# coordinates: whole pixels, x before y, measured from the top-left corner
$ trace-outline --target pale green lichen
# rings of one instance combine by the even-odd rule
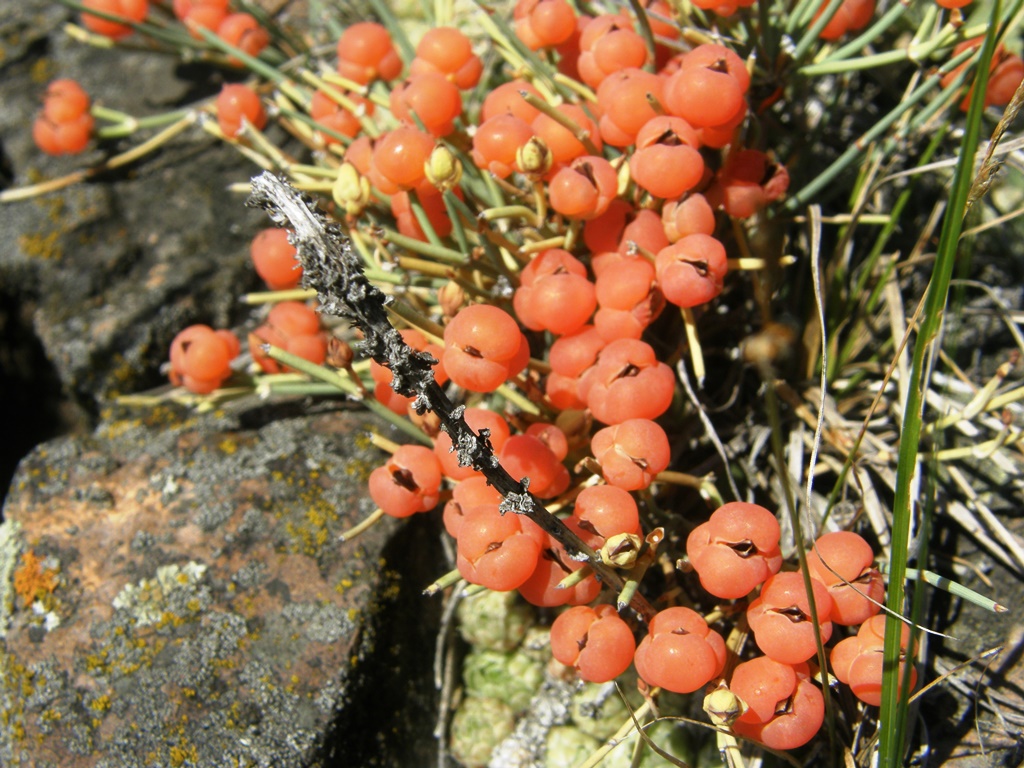
[[[14,521],[6,521],[0,525],[0,639],[5,638],[14,606],[13,573],[17,565],[18,556],[20,549],[20,524]]]
[[[146,626],[160,623],[169,611],[181,615],[173,609],[184,606],[189,613],[197,613],[206,601],[201,599],[200,584],[207,566],[191,561],[182,566],[174,564],[159,567],[153,579],[143,579],[136,583],[125,585],[113,600],[113,605],[116,609],[129,611],[138,625]]]

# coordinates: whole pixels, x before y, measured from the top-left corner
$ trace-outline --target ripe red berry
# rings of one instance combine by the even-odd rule
[[[603,604],[593,608],[586,606],[575,606],[560,614],[552,624],[550,638],[552,655],[559,662],[577,669],[581,678],[587,682],[602,683],[615,679],[627,669],[632,661],[636,646],[632,631],[611,605]]]
[[[649,486],[657,474],[668,467],[670,460],[670,446],[664,429],[654,422],[646,419],[631,419],[624,422],[598,431],[592,438],[591,449],[594,456],[601,465],[603,478],[610,484],[627,491],[641,490]]]
[[[223,87],[216,102],[218,124],[225,137],[234,138],[239,135],[242,129],[243,120],[251,124],[257,129],[261,129],[265,126],[267,118],[266,113],[258,96],[252,89],[247,86],[239,84],[228,84]]]
[[[441,479],[440,464],[432,451],[425,446],[403,445],[380,467],[371,472],[369,480],[369,492],[375,504],[392,517],[403,518],[419,512],[429,511],[438,504]]]
[[[357,116],[333,100],[323,90],[318,90],[313,93],[310,105],[310,116],[317,122],[339,134],[352,138],[356,137],[362,130],[362,126]],[[374,113],[375,105],[367,99],[355,94],[346,94],[348,99],[365,115],[370,115]],[[317,133],[326,145],[338,143],[338,139],[328,134],[321,132]]]
[[[402,62],[394,48],[390,35],[384,26],[375,22],[361,22],[348,26],[340,37],[337,45],[338,63],[338,71],[342,76],[361,84],[367,84],[375,79],[392,80],[401,73]]]
[[[629,18],[619,14],[603,14],[593,18],[582,31],[579,42],[580,53],[577,63],[580,78],[589,86],[596,89],[609,75],[627,68],[641,68],[648,59],[648,51],[642,37],[635,31]]]
[[[569,472],[547,445],[537,437],[529,434],[511,435],[497,452],[500,465],[516,480],[529,479],[529,491],[542,499],[554,498],[566,490],[570,481]]]
[[[91,104],[90,99],[87,93],[78,82],[72,79],[57,79],[49,83],[44,98],[42,114],[50,121],[57,123],[73,120],[88,112]]]
[[[83,7],[87,10],[94,10],[121,17],[132,22],[142,22],[148,14],[148,0],[82,0]],[[116,39],[129,35],[135,30],[129,25],[111,21],[96,15],[83,12],[81,18],[83,26],[97,34]]]
[[[728,263],[724,247],[720,241],[708,235],[694,234],[685,237],[657,252],[656,269],[660,286],[668,302],[684,308],[691,308],[707,303],[720,294],[728,267]]]
[[[745,94],[749,78],[744,68],[742,75],[730,68],[730,63],[725,54],[718,50],[719,45],[711,52],[716,55],[709,63],[706,53],[697,49],[683,58],[680,69],[669,78],[665,86],[665,106],[671,114],[684,118],[692,127],[701,128],[726,125],[742,117],[746,110]]]
[[[841,641],[833,648],[830,659],[836,677],[842,682],[848,684],[859,699],[870,705],[879,706],[881,702],[884,639],[886,630],[886,615],[876,614],[864,622],[855,637],[850,637]],[[914,662],[908,660],[907,648],[910,634],[909,628],[904,624],[901,628],[899,671],[899,681],[903,679],[905,664]],[[913,665],[910,672],[910,688],[916,686],[917,672]],[[916,654],[916,650],[908,654],[912,659]]]
[[[69,79],[59,79],[53,81],[48,85],[41,112],[36,118],[33,125],[33,140],[43,152],[52,155],[75,154],[85,149],[93,131],[94,119],[89,111],[90,105],[89,96],[76,81]]]
[[[813,550],[807,555],[807,567],[811,575],[826,585],[833,600],[832,622],[846,626],[859,625],[880,611],[885,594],[884,584],[880,572],[873,566],[874,554],[868,542],[855,532],[839,531],[825,534],[816,541]]]
[[[690,234],[702,234],[710,236],[714,234],[716,227],[716,223],[714,211],[705,196],[699,193],[693,193],[680,200],[676,201],[666,201],[662,209],[662,221],[664,231],[669,241],[673,243]]]
[[[766,657],[758,657],[737,665],[730,682],[730,690],[744,701],[750,708],[732,725],[734,732],[763,744],[771,749],[784,750],[796,749],[810,741],[820,728],[824,719],[824,699],[822,693],[813,683],[807,664],[786,665]]]
[[[457,536],[457,566],[462,576],[468,581],[498,591],[509,591],[522,585],[534,571],[541,551],[541,545],[544,535],[533,522],[521,515],[500,513],[497,505],[485,505],[471,508],[465,511]]]
[[[552,47],[565,42],[574,34],[576,27],[576,14],[571,4],[565,0],[517,0],[513,13],[514,27],[517,37],[531,50]]]
[[[675,607],[660,611],[651,621],[648,634],[638,646],[634,660],[638,674],[648,685],[661,687],[677,693],[689,693],[699,689],[721,674],[726,660],[726,649],[722,637],[708,626],[702,616],[689,608]]]
[[[233,13],[225,16],[217,27],[217,35],[227,43],[249,55],[255,57],[270,43],[270,33],[249,13]],[[229,61],[241,67],[241,62],[232,57]]]
[[[657,116],[655,109],[648,97],[652,97],[660,104],[663,99],[665,78],[635,67],[614,72],[602,81],[597,91],[598,105],[601,113],[599,125],[603,141],[613,146],[624,147],[635,143],[637,134],[647,122]]]
[[[212,31],[216,30],[228,14],[228,0],[174,0],[173,5],[174,16],[187,25],[193,24]],[[197,38],[202,37],[195,31],[191,31],[192,36]]]
[[[530,330],[546,330],[557,335],[565,335],[579,330],[589,319],[596,307],[595,286],[588,280],[585,266],[567,251],[560,249],[546,249],[536,255],[521,273],[520,284],[513,297],[513,306],[520,321]]]
[[[782,197],[787,191],[789,184],[789,174],[785,167],[771,161],[765,153],[755,150],[741,150],[732,154],[716,176],[714,185],[706,192],[708,202],[714,207],[721,207],[731,216],[738,218],[747,218],[768,204]]]
[[[416,48],[416,56],[410,66],[410,75],[431,72],[443,75],[459,88],[464,90],[476,86],[482,73],[482,63],[479,57],[474,54],[469,39],[459,30],[453,27],[433,27],[424,34]]]
[[[218,388],[231,374],[230,361],[237,356],[240,346],[237,338],[230,331],[215,331],[207,325],[192,325],[180,332],[172,342],[170,350],[170,367],[169,378],[173,384],[183,386],[195,394],[207,394]]]
[[[623,257],[618,261],[603,268],[595,283],[597,301],[600,307],[594,318],[594,325],[600,335],[609,341],[621,338],[639,339],[644,331],[661,312],[665,304],[664,296],[657,284],[654,267],[647,259]]]
[[[624,338],[612,341],[602,350],[595,365],[584,373],[580,381],[579,392],[596,419],[606,424],[619,424],[630,419],[655,419],[669,409],[675,389],[675,376],[671,368],[659,360],[651,346],[641,340]]]
[[[452,223],[441,193],[429,186],[421,185],[416,190],[419,202],[434,233],[439,237],[446,237],[452,232]],[[391,195],[391,210],[395,217],[398,229],[401,234],[426,242],[428,238],[413,210],[409,191],[400,191]],[[456,195],[461,198],[462,192],[457,187]]]
[[[609,162],[602,157],[590,156],[582,156],[575,159],[568,165],[557,171],[548,184],[548,192],[551,208],[566,217],[587,220],[603,214],[617,194],[617,174]]]
[[[747,611],[747,618],[758,646],[766,655],[782,663],[795,664],[811,658],[816,652],[815,632],[820,632],[822,643],[827,642],[832,632],[830,617],[832,609],[832,601],[827,588],[815,579],[811,581],[819,625],[815,626],[810,615],[810,606],[802,574],[795,572],[781,572],[767,579],[758,598],[752,601]]]
[[[473,507],[486,505],[495,506],[499,505],[504,497],[491,485],[483,475],[476,474],[456,483],[452,493],[452,499],[445,504],[443,515],[443,520],[446,530],[453,538],[457,538],[459,529],[467,511]]]
[[[326,334],[321,330],[319,318],[315,311],[304,303],[291,301],[276,304],[270,311],[265,322],[249,335],[249,346],[254,360],[266,373],[279,373],[288,369],[267,356],[261,350],[262,344],[270,344],[317,364],[323,363],[326,358],[327,344]]]
[[[732,502],[719,507],[708,521],[696,527],[689,535],[686,545],[687,554],[705,589],[717,597],[731,599],[744,597],[768,578],[778,572],[783,561],[779,546],[780,528],[775,516],[766,508],[748,502]]]
[[[531,125],[537,137],[542,140],[551,153],[553,170],[570,161],[586,154],[587,150],[581,141],[577,138],[565,127],[546,114],[540,113],[533,120]],[[588,134],[591,140],[599,151],[602,144],[596,123],[587,115],[581,107],[571,104],[562,104],[555,109],[567,117]]]
[[[271,290],[281,290],[293,288],[298,285],[302,275],[302,268],[296,258],[296,249],[288,242],[289,231],[281,228],[270,228],[260,231],[250,244],[250,254],[256,271]]]
[[[509,378],[522,371],[529,359],[528,343],[512,317],[499,308],[480,303],[463,308],[444,329],[445,349],[443,360],[447,372],[453,382],[466,389],[477,392],[491,392]]]
[[[838,39],[849,32],[857,31],[865,27],[872,19],[875,9],[875,0],[843,0],[837,11],[818,35],[825,40],[833,41]],[[825,2],[819,8],[811,22],[815,21],[824,11],[829,3]]]
[[[691,190],[702,180],[704,173],[704,161],[698,149],[699,141],[696,132],[683,118],[667,116],[657,116],[642,127],[636,137],[636,149],[629,160],[631,176],[639,187],[660,198],[676,198]]]
[[[429,133],[436,137],[445,136],[453,130],[455,118],[462,112],[462,100],[457,86],[440,73],[434,72],[427,72],[420,74],[414,74],[392,89],[390,97],[390,107],[394,118],[413,126],[417,117]]]
[[[516,168],[516,156],[520,149],[535,135],[529,123],[519,117],[509,113],[499,113],[480,123],[473,137],[472,154],[473,161],[478,167],[491,173],[498,178],[507,178]]]
[[[481,108],[480,124],[500,114],[510,114],[530,124],[540,112],[537,108],[527,103],[522,96],[523,91],[538,98],[542,96],[530,82],[523,80],[513,80],[498,86],[488,93]]]
[[[425,181],[424,166],[435,144],[435,139],[430,135],[410,126],[404,125],[398,127],[381,137],[374,146],[372,156],[372,168],[398,189],[404,190],[413,189]],[[382,191],[391,194],[395,189]]]
[[[579,529],[587,533],[584,540],[595,549],[599,549],[607,539],[623,533],[640,535],[641,531],[637,504],[629,492],[612,485],[600,485],[586,487],[576,499],[571,517],[577,524]]]
[[[518,587],[519,594],[529,603],[541,607],[556,607],[564,605],[584,605],[593,601],[601,591],[601,585],[592,573],[570,588],[558,587],[561,581],[584,566],[584,564],[570,557],[563,546],[552,537],[548,537],[530,577]]]

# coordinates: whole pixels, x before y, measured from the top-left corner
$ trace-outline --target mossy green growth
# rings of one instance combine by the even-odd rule
[[[454,714],[451,724],[449,749],[454,757],[467,768],[477,768],[487,764],[495,747],[511,734],[514,726],[514,713],[508,705],[496,698],[467,697]]]
[[[476,696],[497,698],[505,702],[517,713],[525,710],[543,681],[544,673],[542,664],[519,651],[508,653],[486,650],[476,650],[465,658],[463,669],[463,679],[467,692]]]
[[[546,768],[561,768],[565,766],[575,766],[584,762],[600,747],[601,743],[598,739],[588,735],[571,726],[555,726],[548,733],[546,741],[546,751],[545,764]]]
[[[516,592],[496,592],[488,590],[465,599],[460,603],[457,610],[460,634],[467,643],[479,648],[498,651],[510,651],[518,647],[535,620],[534,609],[523,601]]]

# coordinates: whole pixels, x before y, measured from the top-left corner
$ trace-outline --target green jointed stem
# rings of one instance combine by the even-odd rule
[[[992,10],[991,25],[985,39],[954,178],[950,201],[945,213],[932,275],[926,295],[924,310],[915,344],[900,439],[893,513],[889,585],[887,603],[890,613],[886,622],[883,681],[879,735],[880,764],[886,768],[895,768],[902,764],[906,741],[907,700],[909,695],[906,684],[901,686],[899,660],[902,624],[896,616],[903,614],[909,541],[913,503],[912,492],[923,425],[925,374],[928,358],[936,352],[933,348],[946,304],[973,175],[973,163],[979,142],[990,63],[994,52],[1001,1],[995,0]],[[926,543],[923,539],[919,562],[926,562]],[[912,629],[910,643],[915,642]]]
[[[879,137],[908,111],[925,98],[939,82],[944,75],[975,54],[971,51],[965,51],[947,63],[915,89],[911,94],[854,143],[822,173],[802,189],[787,199],[784,205],[785,209],[792,211],[804,205],[831,183],[853,163],[864,151],[869,144]],[[987,81],[987,70],[985,76]]]
[[[314,363],[266,343],[261,349],[268,357],[289,367],[306,374],[346,394],[362,398],[362,393],[358,386],[349,379],[347,375]],[[405,418],[398,416],[375,399],[363,398],[362,403],[365,407],[383,418],[411,437],[428,446],[433,446],[433,440]],[[271,390],[282,391],[271,385]]]

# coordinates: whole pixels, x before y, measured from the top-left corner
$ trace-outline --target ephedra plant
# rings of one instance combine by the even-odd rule
[[[692,744],[713,742],[732,762],[766,749],[797,761],[902,763],[922,741],[907,719],[909,697],[936,677],[921,654],[920,609],[936,582],[990,611],[1002,607],[932,573],[927,538],[934,516],[965,509],[957,426],[1017,473],[1018,392],[1008,365],[986,382],[962,371],[938,335],[960,236],[981,236],[994,209],[987,194],[994,183],[1020,186],[1018,147],[1011,136],[1021,101],[1020,3],[902,3],[868,0],[710,2],[521,0],[505,8],[437,2],[415,25],[379,2],[365,20],[346,24],[324,3],[311,3],[310,24],[291,27],[242,2],[65,1],[81,14],[73,32],[84,44],[129,44],[191,57],[248,77],[177,113],[138,119],[104,107],[68,78],[49,84],[32,135],[47,154],[81,153],[92,136],[110,154],[94,168],[1,195],[8,202],[61,189],[98,171],[135,162],[185,130],[203,130],[234,146],[257,167],[251,197],[280,226],[253,234],[253,266],[269,290],[247,300],[272,306],[243,344],[230,330],[192,325],[170,342],[168,397],[202,405],[230,397],[311,395],[354,397],[382,418],[375,441],[386,454],[368,480],[377,511],[357,529],[341,533],[340,548],[382,516],[440,515],[456,552],[448,574],[426,591],[456,600],[488,590],[533,607],[550,640],[551,675],[617,686],[632,710],[600,739],[681,713]],[[450,752],[465,765],[484,764],[517,712],[494,695],[474,702],[467,665],[468,706],[452,718]],[[471,740],[473,709],[511,719],[483,748]],[[990,513],[984,538],[994,555],[1024,567],[996,544],[1008,535]],[[589,734],[582,742],[593,765],[611,750]],[[664,754],[654,727],[631,750]],[[994,172],[1007,155],[1017,164],[1002,180]],[[911,560],[910,530],[926,532]],[[551,737],[547,764],[563,764]],[[934,388],[939,376],[967,386]]]

